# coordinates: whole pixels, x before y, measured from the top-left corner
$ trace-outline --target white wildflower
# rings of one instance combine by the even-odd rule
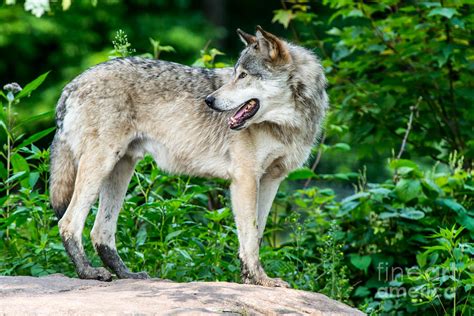
[[[12,83],[6,84],[3,88],[7,93],[7,98],[8,102],[13,102],[15,98],[14,95],[22,90],[21,86],[18,83],[14,82]]]
[[[24,6],[25,10],[27,11],[31,11],[32,14],[39,18],[40,17],[47,11],[51,11],[50,10],[49,0],[26,0]]]
[[[17,0],[6,0],[6,5],[15,5],[16,1]]]
[[[4,90],[8,92],[17,93],[21,91],[22,90],[21,86],[17,83],[15,82],[11,82],[13,83],[6,84],[3,88]]]

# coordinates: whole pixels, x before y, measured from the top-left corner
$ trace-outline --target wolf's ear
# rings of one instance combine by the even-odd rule
[[[243,43],[247,46],[256,42],[256,36],[254,36],[245,32],[238,28],[236,31],[239,36],[239,37]]]
[[[258,46],[262,53],[267,55],[269,59],[273,62],[277,64],[282,64],[287,63],[291,61],[291,56],[288,49],[287,44],[285,43],[276,36],[264,30],[261,26],[257,26],[256,37],[258,44]]]

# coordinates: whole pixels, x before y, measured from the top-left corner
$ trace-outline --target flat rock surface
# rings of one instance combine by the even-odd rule
[[[0,316],[5,314],[65,315],[192,315],[198,314],[207,315],[221,314],[234,315],[253,315],[258,314],[273,315],[288,314],[299,315],[303,314],[322,315],[364,315],[361,312],[321,294],[290,289],[264,287],[223,282],[205,282],[177,283],[158,279],[144,280],[118,280],[107,282],[69,278],[62,275],[53,275],[45,277],[0,277]]]

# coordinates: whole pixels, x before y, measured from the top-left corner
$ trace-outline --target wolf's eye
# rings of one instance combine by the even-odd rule
[[[238,77],[240,79],[242,79],[246,77],[247,75],[247,73],[243,72],[241,72]]]

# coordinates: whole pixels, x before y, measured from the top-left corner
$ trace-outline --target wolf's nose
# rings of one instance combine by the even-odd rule
[[[214,105],[215,97],[210,95],[205,98],[206,105],[207,104],[210,108],[214,109]]]

